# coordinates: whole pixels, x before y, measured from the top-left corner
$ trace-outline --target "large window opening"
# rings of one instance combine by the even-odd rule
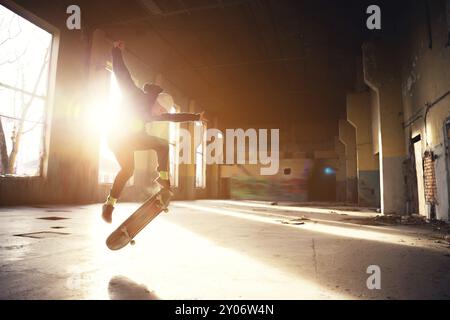
[[[205,151],[206,135],[205,133],[206,129],[205,125],[201,122],[196,122],[195,125],[196,126],[195,130],[200,133],[201,139],[196,147],[195,154],[195,188],[206,188],[206,166]]]
[[[172,187],[178,187],[179,179],[179,133],[180,127],[179,123],[170,122],[169,127],[169,152],[170,174],[170,182]],[[176,113],[177,111],[176,105],[169,111],[172,113]]]
[[[120,168],[115,156],[108,146],[107,136],[109,131],[115,129],[111,127],[117,117],[120,105],[122,99],[122,95],[115,75],[112,71],[110,74],[110,85],[109,98],[107,103],[101,105],[99,114],[96,120],[99,122],[100,132],[99,169],[99,174],[98,178],[100,184],[112,184]],[[133,177],[128,181],[127,185],[133,184]]]
[[[1,5],[0,6],[0,161],[0,174],[11,176],[38,176],[42,175],[43,160],[46,152],[45,147],[46,114],[48,102],[49,70],[53,35]]]

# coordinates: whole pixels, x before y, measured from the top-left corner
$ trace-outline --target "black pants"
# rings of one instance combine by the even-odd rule
[[[158,171],[164,171],[169,172],[169,143],[164,139],[148,135],[144,133],[132,134],[134,135],[120,136],[116,135],[110,136],[108,140],[110,147],[114,154],[121,168],[114,181],[110,195],[114,198],[118,199],[120,196],[127,181],[132,177],[134,170],[134,152],[139,151],[152,150],[156,151],[158,160]]]

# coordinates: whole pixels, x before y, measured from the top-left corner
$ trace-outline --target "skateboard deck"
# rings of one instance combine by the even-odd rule
[[[168,210],[167,206],[169,197],[168,194],[163,191],[159,191],[159,192],[147,200],[113,232],[109,236],[106,241],[107,247],[112,250],[118,250],[124,247],[129,243],[133,246],[135,244],[134,237],[156,217],[163,211],[167,212]]]

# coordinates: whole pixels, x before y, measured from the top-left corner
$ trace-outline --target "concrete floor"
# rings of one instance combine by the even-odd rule
[[[416,299],[450,299],[450,252],[448,243],[436,241],[428,229],[402,226],[380,226],[366,225],[366,220],[376,213],[275,206],[262,203],[226,201],[195,201],[191,202],[172,202],[170,214],[162,214],[136,238],[136,245],[116,252],[110,251],[105,247],[105,240],[109,233],[139,205],[132,203],[119,204],[113,225],[106,225],[100,218],[100,205],[0,208],[0,299]],[[366,284],[368,265],[378,265],[381,269],[381,290],[368,290]],[[285,222],[303,216],[310,219],[291,224]],[[62,220],[43,220],[38,218],[53,216],[67,218]],[[47,231],[54,233],[25,235],[30,233]]]

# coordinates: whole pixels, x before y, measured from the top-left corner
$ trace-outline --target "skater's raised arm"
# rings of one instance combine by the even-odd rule
[[[127,67],[124,61],[123,56],[122,50],[124,49],[124,43],[121,41],[116,41],[112,50],[113,64],[113,71],[121,87],[133,90],[138,89],[135,84]]]
[[[158,116],[154,116],[152,120],[155,121],[162,121],[179,122],[183,122],[200,121],[200,114],[196,113],[164,113]]]
[[[200,113],[164,113],[157,116],[153,116],[153,121],[161,121],[180,122],[187,122],[198,121],[207,122],[207,120],[204,116],[204,112]]]

